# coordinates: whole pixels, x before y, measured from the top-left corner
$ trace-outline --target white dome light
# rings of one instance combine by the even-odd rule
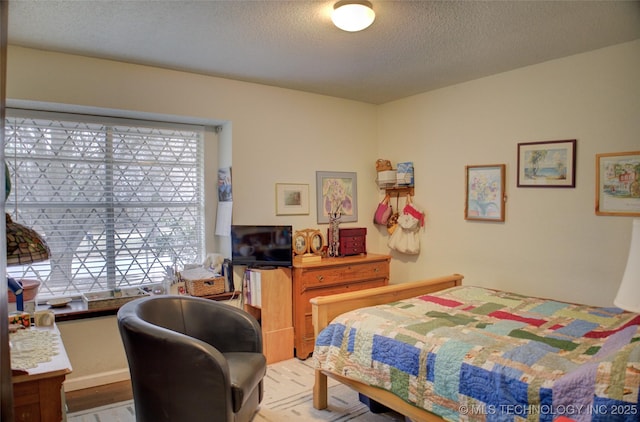
[[[356,32],[365,29],[371,25],[375,19],[375,12],[373,11],[371,3],[367,1],[354,1],[346,0],[338,2],[334,5],[334,9],[331,17],[334,24],[339,28],[345,31],[352,32]]]

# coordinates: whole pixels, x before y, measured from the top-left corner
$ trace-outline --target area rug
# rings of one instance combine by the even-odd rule
[[[134,405],[132,400],[121,402],[94,408],[67,414],[67,422],[135,422],[135,418]]]
[[[294,358],[289,360],[269,365],[264,382],[264,397],[258,412],[254,418],[254,422],[323,421],[341,422],[345,421],[364,422],[382,422],[405,421],[404,417],[394,412],[372,414],[367,407],[358,400],[358,394],[349,388],[329,378],[329,405],[327,409],[321,410],[314,409],[312,403],[312,391],[314,380],[314,371],[311,360],[303,361]],[[135,422],[135,414],[133,401],[128,401],[67,414],[67,422]]]

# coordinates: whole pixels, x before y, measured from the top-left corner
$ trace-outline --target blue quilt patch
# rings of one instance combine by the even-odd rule
[[[528,385],[525,383],[511,376],[512,369],[504,367],[494,367],[492,371],[488,371],[482,368],[463,363],[461,370],[459,385],[459,392],[465,395],[476,399],[488,405],[492,406],[500,413],[512,411],[519,416],[526,416],[526,406],[529,402],[528,397]]]
[[[329,346],[333,344],[342,344],[342,341],[346,327],[342,324],[331,324],[317,336],[316,341],[317,345],[325,346]]]
[[[420,353],[420,349],[393,339],[375,335],[373,339],[373,348],[372,359],[394,367],[413,376],[418,376]]]

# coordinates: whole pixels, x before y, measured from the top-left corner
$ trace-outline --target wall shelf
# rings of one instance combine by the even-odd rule
[[[414,186],[396,186],[392,187],[388,187],[384,188],[386,194],[390,196],[390,197],[403,196],[409,195],[414,196]]]
[[[398,178],[397,169],[382,170],[378,170],[378,177],[376,178],[376,182],[380,190],[384,190],[386,194],[392,197],[403,196],[409,195],[414,196],[414,188],[413,163],[399,163],[399,166],[403,165],[401,174],[402,178]],[[409,182],[406,178],[409,173],[411,175],[410,184],[402,183],[398,183],[398,181]],[[410,164],[408,170],[406,164]]]

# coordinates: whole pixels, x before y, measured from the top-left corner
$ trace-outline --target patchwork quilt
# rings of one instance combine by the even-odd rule
[[[423,296],[384,305],[360,309],[339,316],[318,335],[313,356],[317,367],[391,392],[412,404],[452,421],[552,421],[561,416],[580,421],[640,421],[640,314],[625,312],[617,308],[600,308],[529,297],[471,286],[460,286]]]

